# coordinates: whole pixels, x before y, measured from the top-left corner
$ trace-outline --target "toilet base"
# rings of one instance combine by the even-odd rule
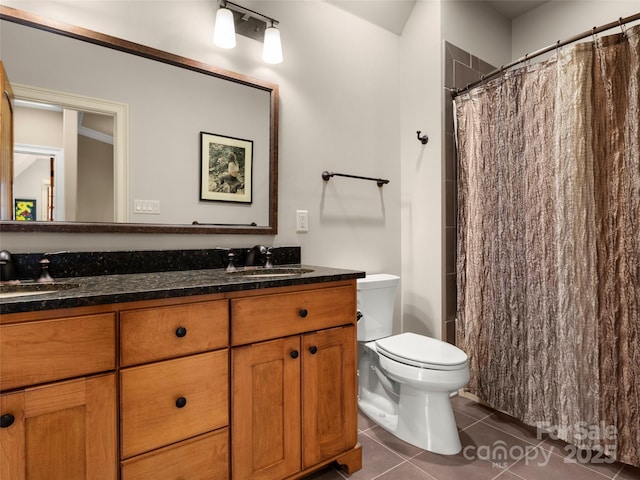
[[[448,392],[435,392],[428,393],[414,388],[408,385],[401,385],[400,399],[396,413],[386,407],[386,403],[377,402],[375,394],[361,394],[358,403],[360,410],[374,422],[400,439],[419,448],[439,454],[450,455],[459,453],[462,449]]]

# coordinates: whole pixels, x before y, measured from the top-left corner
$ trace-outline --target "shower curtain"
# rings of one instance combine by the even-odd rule
[[[552,59],[511,71],[456,98],[456,136],[458,153],[457,344],[469,355],[471,379],[467,389],[492,406],[588,451],[597,451],[617,460],[640,467],[640,24],[621,33],[560,49]]]

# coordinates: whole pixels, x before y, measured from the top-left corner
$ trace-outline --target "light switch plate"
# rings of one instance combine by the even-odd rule
[[[134,213],[141,214],[151,214],[160,215],[160,200],[142,200],[134,199]]]

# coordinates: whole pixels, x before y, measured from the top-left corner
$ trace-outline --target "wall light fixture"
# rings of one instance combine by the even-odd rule
[[[226,0],[221,0],[220,7],[217,12],[214,30],[214,44],[222,48],[234,48],[236,44],[235,37],[236,33],[264,43],[262,60],[273,65],[283,62],[282,46],[279,31],[276,26],[279,22],[272,18]]]

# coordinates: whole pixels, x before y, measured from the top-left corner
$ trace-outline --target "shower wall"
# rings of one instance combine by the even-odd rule
[[[444,272],[443,287],[444,302],[443,331],[445,340],[450,343],[455,344],[456,293],[456,216],[457,208],[456,201],[457,195],[455,142],[454,137],[453,105],[451,93],[452,89],[461,88],[474,81],[478,80],[482,74],[486,74],[494,70],[494,66],[448,42],[443,41],[444,85],[442,97],[444,121],[443,156],[444,188],[444,213],[443,217],[444,225]]]

